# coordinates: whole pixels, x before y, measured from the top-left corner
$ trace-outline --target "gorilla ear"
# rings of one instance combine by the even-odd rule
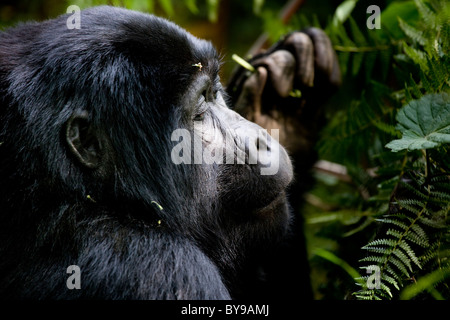
[[[65,136],[70,152],[77,158],[80,163],[88,168],[93,169],[97,168],[99,166],[101,159],[101,149],[102,145],[98,136],[98,134],[89,121],[89,116],[87,111],[79,111],[73,113],[70,119],[68,120],[66,128]]]

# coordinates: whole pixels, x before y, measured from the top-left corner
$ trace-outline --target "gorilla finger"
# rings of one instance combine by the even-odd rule
[[[297,62],[296,78],[300,81],[300,85],[304,85],[310,87],[312,87],[314,83],[314,49],[312,40],[305,34],[300,32],[295,32],[288,36],[284,43],[285,49],[292,52]]]
[[[323,30],[317,28],[312,27],[301,31],[308,35],[311,39],[313,43],[314,47],[315,63],[317,71],[327,76],[332,74],[335,62],[337,62],[336,55],[331,42],[329,38]]]
[[[261,96],[267,81],[268,74],[267,70],[263,67],[258,67],[254,73],[249,77],[245,81],[242,87],[241,93],[235,105],[235,111],[241,114],[244,114],[252,119],[258,118],[261,113]]]
[[[276,91],[281,97],[287,97],[293,89],[293,84],[296,68],[296,62],[294,56],[289,52],[285,50],[278,50],[268,56],[264,57],[259,63],[267,68],[270,76],[270,80],[273,87]]]
[[[334,52],[333,58],[334,62],[333,61],[333,66],[332,71],[329,77],[329,83],[333,86],[337,88],[341,85],[342,81],[342,78],[338,60],[337,56]]]

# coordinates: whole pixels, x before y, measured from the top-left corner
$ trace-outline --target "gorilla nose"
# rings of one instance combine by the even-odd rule
[[[261,175],[276,175],[283,178],[282,179],[285,185],[289,184],[293,177],[292,163],[286,151],[279,143],[279,131],[276,129],[271,129],[270,133],[266,130],[258,126],[258,134],[254,138],[253,142],[255,145],[255,152],[257,156],[257,160],[256,163],[261,167],[260,171]],[[251,162],[252,156],[250,153],[249,159]]]
[[[270,129],[270,132],[257,124],[247,120],[232,110],[223,108],[220,114],[231,124],[230,128],[231,135],[226,137],[226,148],[234,155],[236,164],[246,164],[251,165],[253,169],[257,168],[258,172],[261,176],[271,176],[278,179],[277,187],[281,184],[283,189],[292,181],[293,175],[292,163],[285,149],[279,143],[279,129]]]
[[[260,164],[264,165],[269,160],[273,150],[277,148],[272,148],[272,144],[275,143],[266,130],[258,126],[253,126],[245,133],[244,138],[245,144],[245,153],[246,159],[248,164]]]
[[[266,130],[263,130],[261,129],[256,140],[256,149],[259,150],[264,150],[271,151],[271,146],[272,140],[271,142],[271,137]]]

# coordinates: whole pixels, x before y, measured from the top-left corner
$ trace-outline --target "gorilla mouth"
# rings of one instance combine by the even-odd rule
[[[257,203],[259,204],[254,207],[253,213],[260,215],[273,214],[274,211],[278,211],[280,207],[280,205],[284,205],[287,201],[286,194],[284,190],[283,190],[277,194],[273,197],[269,198],[264,201]]]

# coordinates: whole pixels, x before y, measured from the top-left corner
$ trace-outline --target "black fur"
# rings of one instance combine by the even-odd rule
[[[283,195],[272,201],[287,186],[290,162],[286,160],[279,176],[260,177],[253,173],[260,167],[224,165],[175,165],[171,160],[171,134],[176,127],[192,130],[192,108],[184,103],[196,88],[194,84],[200,75],[210,80],[216,91],[222,92],[217,76],[219,65],[217,54],[209,42],[197,39],[172,23],[153,16],[111,7],[100,7],[81,11],[81,29],[68,30],[66,26],[67,15],[40,23],[27,23],[0,33],[0,298],[63,299],[86,298],[127,299],[226,299],[246,296],[246,277],[256,277],[257,256],[279,241],[287,231],[289,220],[288,206]],[[83,165],[67,145],[67,132],[73,118],[78,120],[81,138],[86,136],[86,152],[92,152],[98,160],[91,167]],[[209,112],[214,125],[222,130],[229,125],[252,125],[229,111],[213,106]],[[66,267],[77,264],[81,270],[81,289],[68,290]]]

